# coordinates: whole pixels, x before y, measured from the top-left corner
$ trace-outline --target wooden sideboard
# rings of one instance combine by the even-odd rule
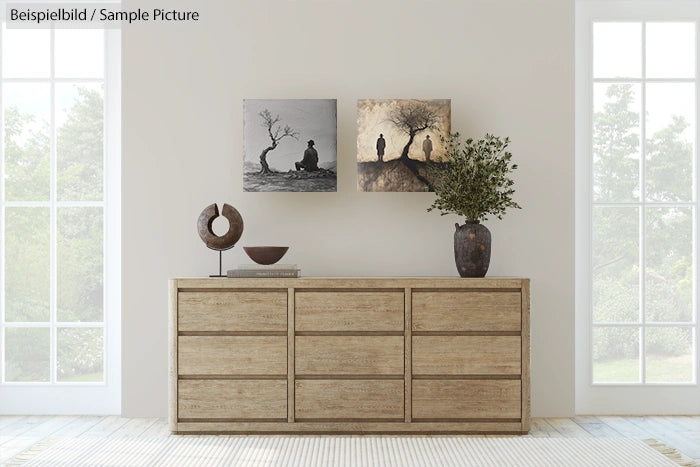
[[[170,281],[170,430],[180,433],[528,433],[530,420],[529,359],[529,278],[300,278],[296,279],[174,279]]]

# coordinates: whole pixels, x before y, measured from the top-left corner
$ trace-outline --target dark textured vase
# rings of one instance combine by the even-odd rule
[[[456,266],[461,277],[484,277],[489,269],[491,249],[491,235],[489,230],[477,221],[468,221],[463,225],[455,224],[456,230],[454,237],[454,244],[455,260]]]

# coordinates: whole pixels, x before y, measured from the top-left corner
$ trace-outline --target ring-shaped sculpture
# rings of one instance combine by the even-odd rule
[[[200,214],[197,222],[198,232],[200,237],[207,247],[220,252],[219,265],[219,275],[213,275],[209,277],[225,277],[222,273],[222,261],[221,252],[232,248],[240,238],[242,234],[244,225],[243,220],[240,214],[235,208],[228,204],[224,204],[221,213],[229,222],[229,227],[227,232],[223,235],[219,236],[214,233],[212,228],[214,220],[219,216],[218,206],[214,203],[206,207]]]

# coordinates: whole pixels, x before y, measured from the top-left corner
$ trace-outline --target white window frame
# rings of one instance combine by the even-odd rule
[[[694,330],[694,355],[693,364],[695,380],[691,383],[593,383],[592,340],[593,321],[591,292],[592,288],[592,147],[593,125],[593,41],[592,26],[594,22],[656,22],[661,21],[696,22],[696,70],[695,83],[696,130],[694,175],[696,188],[699,181],[698,146],[700,142],[700,121],[697,116],[700,105],[700,61],[697,56],[700,51],[700,2],[669,0],[643,1],[627,1],[577,0],[576,9],[576,212],[576,301],[576,414],[626,414],[633,415],[656,414],[700,414],[700,387],[697,380],[700,374],[698,312],[698,254],[698,239],[694,236],[693,249],[695,281],[694,288],[694,321],[690,327]],[[699,231],[698,193],[693,192],[693,203],[672,203],[694,206],[694,230],[696,236]]]
[[[104,322],[98,324],[104,328],[104,382],[56,382],[56,333],[51,331],[51,382],[2,382],[5,376],[0,374],[0,414],[83,414],[108,415],[121,413],[121,31],[117,29],[106,29],[104,39],[105,76],[100,81],[104,82],[104,197],[102,202],[74,203],[57,202],[54,195],[49,202],[36,203],[28,202],[5,202],[3,193],[0,202],[0,232],[4,232],[4,206],[25,206],[38,205],[50,207],[52,214],[51,224],[52,234],[51,256],[55,258],[56,252],[55,213],[57,207],[92,205],[103,207],[104,219]],[[62,82],[91,82],[91,80],[55,79],[52,70],[51,78],[39,80],[51,83],[51,128],[54,132],[54,84]],[[51,267],[51,297],[52,307],[49,329],[57,327],[55,303],[55,259]],[[55,193],[56,160],[53,136],[51,143],[51,177],[52,193]],[[12,327],[32,327],[31,323],[5,323],[3,318],[0,322],[0,344],[4,342],[4,329]],[[0,242],[0,281],[4,281],[4,237]],[[0,316],[4,317],[4,285],[0,282]],[[0,372],[4,370],[4,345],[0,345]],[[91,327],[91,323],[70,323],[71,327]],[[34,79],[8,79],[12,82],[38,82]],[[0,160],[0,173],[3,173],[4,155]],[[4,17],[5,3],[0,1],[0,8]],[[0,66],[3,57],[0,50]],[[40,322],[39,327],[48,327]],[[4,144],[0,134],[0,144]]]

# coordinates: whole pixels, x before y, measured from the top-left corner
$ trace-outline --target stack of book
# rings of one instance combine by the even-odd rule
[[[295,278],[300,277],[300,270],[296,264],[277,264],[269,265],[248,264],[244,265],[240,265],[235,269],[227,271],[227,277],[232,278]]]

